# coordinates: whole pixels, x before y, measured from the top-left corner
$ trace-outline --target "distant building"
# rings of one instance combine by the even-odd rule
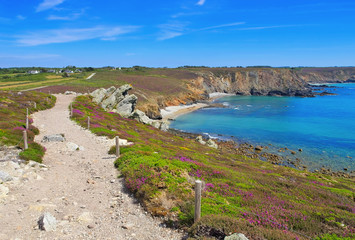
[[[81,73],[83,71],[79,69],[76,69],[75,72],[77,73]]]
[[[54,70],[49,70],[46,72],[51,73],[56,73],[56,71]]]
[[[41,72],[37,70],[31,70],[27,72],[29,73],[27,74],[38,74]]]
[[[66,70],[63,72],[68,73],[75,73],[71,70]]]

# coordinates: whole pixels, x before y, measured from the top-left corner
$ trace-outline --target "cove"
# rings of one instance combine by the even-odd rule
[[[334,93],[337,95],[318,96],[311,98],[289,97],[251,96],[230,96],[218,99],[215,103],[222,103],[226,108],[205,108],[179,117],[170,124],[172,128],[194,133],[203,133],[223,139],[232,139],[239,142],[246,142],[256,145],[270,146],[268,151],[280,155],[279,149],[286,147],[297,152],[289,158],[299,158],[311,171],[323,167],[329,167],[335,171],[346,169],[350,171],[355,170],[355,124],[355,83],[348,84],[336,84],[328,85],[334,88],[324,88],[328,92]],[[302,152],[296,151],[302,148]]]

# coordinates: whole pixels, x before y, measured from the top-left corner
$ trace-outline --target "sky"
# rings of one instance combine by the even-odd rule
[[[151,67],[175,67],[187,65],[216,67],[223,66],[247,66],[264,65],[277,67],[284,66],[355,66],[355,0],[190,0],[152,0],[148,1],[138,0],[123,1],[119,0],[0,0],[0,67],[63,67],[69,65],[84,67],[120,66],[125,67],[137,65]]]

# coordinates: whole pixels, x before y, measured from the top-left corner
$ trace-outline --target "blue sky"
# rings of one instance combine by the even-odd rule
[[[266,65],[273,66],[355,66],[355,1],[351,0],[222,0],[187,0],[173,1],[153,0],[149,1],[135,0],[126,1],[116,0],[19,0],[15,1],[1,0],[0,5],[0,67],[38,66],[51,67],[61,67],[69,65],[98,67],[103,66],[128,66],[139,65],[153,67],[175,67],[185,65],[232,66]]]

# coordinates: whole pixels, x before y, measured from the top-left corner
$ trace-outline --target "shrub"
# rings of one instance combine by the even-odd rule
[[[27,161],[32,160],[37,162],[42,163],[43,157],[45,152],[45,148],[40,145],[41,144],[35,143],[30,143],[27,149],[21,152],[20,153],[19,155],[21,159],[23,159]]]

